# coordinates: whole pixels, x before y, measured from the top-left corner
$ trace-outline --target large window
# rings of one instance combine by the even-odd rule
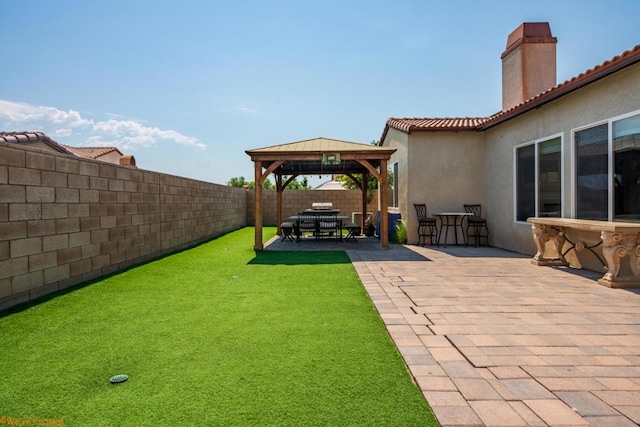
[[[399,193],[398,195],[399,187],[398,182],[399,178],[398,169],[399,169],[398,162],[397,162],[393,164],[393,177],[392,181],[393,185],[393,189],[392,206],[394,207],[398,207],[399,205]]]
[[[520,146],[515,148],[516,180],[516,187],[515,208],[517,221],[525,221],[529,217],[537,216],[542,217],[560,217],[562,213],[562,186],[561,182],[562,172],[562,141],[560,137],[556,137],[549,139],[536,141],[526,145]]]
[[[608,123],[580,131],[575,133],[576,173],[576,218],[607,220],[608,216]]]
[[[626,220],[640,221],[640,114],[612,122],[612,134],[614,161],[614,219],[628,221]]]
[[[606,123],[575,132],[576,190],[576,217],[586,219],[640,221],[640,116],[637,112],[621,118],[613,119]]]

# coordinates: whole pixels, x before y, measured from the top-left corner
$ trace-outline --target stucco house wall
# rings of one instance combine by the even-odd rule
[[[562,142],[562,163],[561,180],[563,217],[575,217],[575,195],[574,134],[577,130],[605,123],[623,115],[640,113],[640,64],[636,59],[638,47],[549,90],[555,96],[547,96],[547,92],[538,95],[519,105],[491,117],[472,119],[390,118],[381,138],[381,145],[398,149],[391,159],[391,164],[397,162],[399,166],[398,180],[399,208],[408,225],[409,243],[417,243],[417,220],[413,203],[427,203],[429,215],[442,211],[463,211],[463,204],[480,202],[490,230],[490,243],[494,246],[521,253],[533,255],[535,251],[530,224],[515,219],[515,163],[516,147],[559,137]],[[568,260],[574,265],[601,271],[602,266],[594,256],[579,259],[574,253],[568,253]],[[578,240],[593,244],[599,242],[599,234],[571,230],[570,234]],[[598,74],[602,69],[613,64],[612,73]],[[504,67],[508,70],[514,66],[507,61]],[[617,68],[624,61],[634,61]]]
[[[572,218],[574,209],[573,190],[573,131],[578,128],[589,126],[620,115],[640,110],[640,65],[635,65],[565,96],[555,101],[499,125],[484,132],[486,148],[484,169],[487,171],[484,184],[486,197],[487,215],[492,236],[492,245],[521,253],[534,254],[535,250],[531,234],[531,226],[527,222],[515,222],[514,203],[515,194],[514,183],[514,147],[544,138],[561,135],[563,147],[563,216]]]
[[[391,163],[398,162],[399,177],[398,181],[399,201],[399,209],[407,224],[409,243],[418,243],[417,216],[413,204],[426,203],[429,216],[439,212],[447,211],[464,212],[463,204],[479,203],[484,205],[484,139],[482,134],[475,132],[419,132],[407,134],[390,128],[383,145],[399,149],[391,158]]]
[[[115,150],[108,153],[98,157],[95,159],[97,160],[105,162],[114,164],[118,164],[120,163],[121,153]]]
[[[385,146],[396,149],[396,151],[391,157],[388,165],[391,169],[395,163],[397,163],[398,175],[393,179],[398,183],[398,187],[402,189],[406,189],[409,181],[409,176],[408,172],[409,168],[408,161],[408,135],[394,129],[390,129],[387,135]],[[407,196],[406,192],[400,192],[398,196],[398,207],[405,206],[407,202]],[[390,205],[392,199],[390,199]]]

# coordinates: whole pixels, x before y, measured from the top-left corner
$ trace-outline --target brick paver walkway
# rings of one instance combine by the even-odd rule
[[[584,425],[607,426],[634,426],[640,423],[640,292],[605,288],[595,282],[598,274],[582,271],[532,266],[527,257],[492,248],[425,248],[393,245],[390,251],[348,251],[359,275],[419,387],[443,426],[575,426]]]
[[[611,289],[598,285],[595,280],[601,275],[592,272],[532,266],[527,257],[493,248],[428,248],[394,245],[385,252],[361,242],[344,247],[415,380],[442,426],[634,426],[640,424],[640,291]],[[305,250],[304,243],[283,245],[281,249]]]

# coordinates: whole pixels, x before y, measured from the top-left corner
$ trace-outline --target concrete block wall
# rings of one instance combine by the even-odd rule
[[[347,215],[352,218],[352,212],[361,212],[361,200],[362,196],[360,190],[285,190],[283,193],[283,219],[295,214],[311,207],[313,202],[331,202],[334,209],[340,209],[340,215]],[[277,194],[276,190],[263,190],[263,225],[276,225],[277,205]],[[247,191],[247,225],[254,225],[255,205],[255,191]],[[372,201],[368,203],[368,212],[376,213],[378,208],[377,197],[377,191],[374,191]]]
[[[49,152],[31,148],[0,143],[0,310],[38,297],[45,294],[74,285],[189,246],[246,225],[247,195],[245,190]]]

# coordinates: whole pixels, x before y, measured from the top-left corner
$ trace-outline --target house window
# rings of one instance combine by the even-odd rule
[[[542,217],[560,217],[562,212],[562,189],[561,182],[562,172],[561,168],[562,162],[562,144],[560,136],[549,139],[536,141],[527,145],[516,147],[515,155],[516,173],[516,187],[515,208],[517,221],[525,221],[529,217],[537,216]]]
[[[398,192],[399,188],[398,183],[398,164],[397,162],[393,164],[393,191],[392,206],[394,207],[398,207],[399,205],[399,201]]]
[[[582,219],[608,220],[608,123],[580,131],[575,133],[576,171],[577,182],[576,189],[576,217]]]
[[[611,120],[606,123],[575,132],[576,188],[576,217],[583,219],[640,221],[640,115],[636,113],[623,118]]]
[[[614,162],[614,204],[615,208],[614,215],[614,220],[633,221],[640,221],[640,115],[635,115],[612,123],[612,134]]]

